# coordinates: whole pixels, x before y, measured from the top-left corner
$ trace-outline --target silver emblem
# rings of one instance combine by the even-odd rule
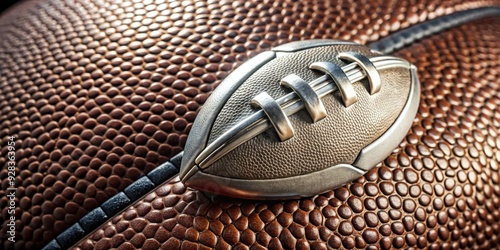
[[[181,178],[188,186],[225,195],[256,199],[297,197],[313,195],[341,185],[361,175],[388,156],[403,138],[410,126],[417,110],[419,98],[419,86],[414,66],[400,58],[382,55],[356,43],[325,40],[314,40],[287,44],[266,52],[244,64],[234,72],[216,89],[203,108],[194,124],[187,143],[181,170]]]

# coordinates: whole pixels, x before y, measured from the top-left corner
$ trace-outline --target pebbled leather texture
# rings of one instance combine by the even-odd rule
[[[106,224],[78,245],[78,249],[105,248],[118,246],[172,249],[198,247],[202,249],[229,249],[233,247],[245,249],[317,249],[338,248],[379,249],[402,248],[449,249],[469,248],[476,249],[493,249],[499,247],[500,220],[499,147],[500,118],[498,112],[500,97],[499,64],[500,48],[496,41],[500,33],[500,18],[493,18],[468,24],[432,37],[395,53],[416,64],[422,85],[421,102],[419,112],[411,130],[399,147],[383,163],[355,181],[335,190],[310,198],[280,202],[260,202],[235,200],[221,197],[209,200],[200,192],[187,189],[176,179],[164,185]]]
[[[208,95],[229,72],[244,61],[262,51],[294,40],[315,38],[344,39],[365,44],[412,25],[457,11],[500,4],[496,1],[419,1],[411,5],[405,1],[337,1],[325,2],[189,1],[162,3],[83,1],[68,2],[45,0],[23,2],[3,13],[0,19],[0,129],[1,145],[0,166],[6,166],[6,136],[16,135],[17,178],[16,243],[2,241],[3,249],[39,249],[89,212],[162,163],[182,150],[191,124]],[[154,246],[158,244],[193,245],[227,244],[265,246],[350,246],[372,243],[382,248],[389,245],[432,246],[495,247],[498,241],[499,200],[497,158],[498,94],[498,18],[465,26],[429,39],[398,53],[417,65],[424,89],[419,118],[404,144],[378,168],[374,169],[357,182],[315,198],[288,202],[241,205],[227,201],[207,205],[212,208],[198,211],[196,204],[205,204],[196,192],[185,190],[180,183],[171,182],[148,196],[151,201],[138,203],[106,224],[81,243],[80,248],[116,246]],[[0,169],[1,236],[6,234],[7,213],[6,182],[7,170]],[[237,228],[236,217],[259,231],[255,236]],[[327,230],[333,233],[329,239],[322,238]],[[414,220],[404,220],[406,214],[411,214]],[[410,234],[403,235],[406,226]]]
[[[268,130],[264,133],[239,146],[202,171],[212,175],[245,179],[274,179],[307,174],[340,164],[352,164],[361,150],[382,135],[393,123],[399,115],[406,102],[410,87],[410,73],[408,69],[380,70],[380,74],[384,86],[378,94],[370,95],[368,91],[368,83],[365,81],[352,84],[359,100],[348,108],[344,106],[339,92],[322,98],[328,114],[323,120],[313,124],[308,113],[304,110],[289,118],[296,135],[285,142],[280,141],[274,129]],[[265,91],[275,99],[289,93],[285,88],[275,88],[283,76],[294,73],[302,77],[309,82],[322,75],[308,68],[311,63],[323,61],[334,62],[342,66],[347,64],[336,58],[341,51],[353,51],[373,56],[367,47],[347,45],[327,48],[315,48],[280,56],[264,65],[243,83],[227,101],[214,123],[214,131],[210,138],[217,138],[219,134],[256,111],[249,104],[250,100],[259,93]],[[320,158],[321,164],[316,164]]]

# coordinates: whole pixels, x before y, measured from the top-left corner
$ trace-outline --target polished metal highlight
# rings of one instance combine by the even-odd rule
[[[355,103],[358,99],[351,82],[346,74],[342,69],[342,68],[330,62],[315,62],[309,66],[309,68],[320,71],[326,74],[331,78],[332,78],[340,92],[345,106],[348,107]]]
[[[306,109],[312,118],[313,122],[316,122],[326,117],[327,113],[322,101],[321,101],[319,96],[310,85],[306,83],[303,79],[298,76],[293,74],[287,76],[281,80],[281,85],[292,89],[299,97],[304,103]]]
[[[362,149],[354,163],[352,165],[360,169],[367,171],[373,167],[373,162],[382,162],[390,152],[399,145],[400,140],[394,140],[394,138],[403,138],[411,127],[414,119],[408,119],[408,114],[416,114],[419,108],[420,84],[417,74],[417,69],[414,65],[410,65],[410,73],[411,80],[409,96],[406,104],[401,112],[401,114],[386,132],[376,140]]]
[[[262,92],[251,100],[251,105],[260,107],[266,114],[269,120],[275,129],[281,141],[287,140],[294,136],[294,131],[292,126],[287,116],[283,111],[278,103],[270,96],[266,92]]]
[[[389,155],[401,141],[411,125],[418,107],[419,96],[419,84],[414,67],[406,60],[381,54],[361,45],[340,41],[313,40],[294,42],[280,46],[255,57],[231,73],[212,94],[198,114],[187,141],[179,177],[185,185],[203,191],[240,198],[261,199],[273,199],[294,198],[314,195],[340,186],[359,177]],[[358,101],[344,102],[342,90],[351,87]],[[329,64],[339,67],[338,74],[327,71]]]
[[[279,179],[280,184],[276,179],[238,179],[223,177],[218,177],[219,190],[221,194],[233,196],[237,193],[239,197],[244,197],[250,199],[280,199],[294,197],[305,197],[317,194],[324,191],[319,185],[312,185],[302,180],[306,179],[313,180],[318,183],[330,183],[334,186],[340,186],[364,174],[374,166],[370,162],[380,162],[400,143],[400,139],[393,139],[403,137],[410,128],[414,120],[408,118],[408,116],[414,116],[417,111],[420,97],[420,84],[416,72],[416,67],[400,59],[400,62],[393,61],[390,63],[374,63],[379,70],[399,67],[408,68],[411,73],[411,81],[409,94],[405,105],[400,116],[391,126],[386,133],[362,150],[358,157],[353,164],[340,164],[318,171],[309,173],[305,175],[288,177]],[[210,178],[214,177],[199,170],[196,175],[192,175],[190,182],[203,182]],[[265,189],[260,187],[270,187]]]
[[[339,58],[351,62],[355,62],[358,66],[362,68],[366,74],[370,84],[370,94],[372,95],[380,91],[381,85],[381,81],[380,76],[374,64],[370,60],[369,58],[365,56],[358,53],[348,52],[344,52],[339,54]]]
[[[193,161],[200,169],[204,169],[208,167],[223,156],[238,146],[247,141],[262,133],[268,129],[274,127],[267,115],[263,110],[259,110],[235,125],[203,149]],[[368,77],[367,70],[363,69],[356,61],[340,68],[342,73],[348,78],[337,77],[333,78],[328,74],[319,77],[308,84],[320,98],[341,89],[336,82],[340,80],[350,85],[352,89],[352,84],[360,81],[366,77]],[[275,102],[279,105],[286,116],[291,116],[307,106],[304,101],[296,92],[291,92],[275,100]],[[389,56],[380,55],[369,58],[377,71],[399,67],[410,68],[410,64],[406,61],[400,58]],[[183,178],[188,178],[192,176],[191,172]]]

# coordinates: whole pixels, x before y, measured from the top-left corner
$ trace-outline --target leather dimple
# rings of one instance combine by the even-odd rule
[[[141,176],[181,151],[197,112],[213,89],[234,68],[262,51],[294,40],[319,39],[343,39],[366,44],[418,23],[462,10],[499,4],[495,0],[454,1],[345,1],[296,1],[263,2],[249,1],[186,1],[154,2],[71,1],[46,0],[42,1],[23,1],[0,14],[0,110],[2,149],[6,148],[5,136],[17,134],[16,150],[19,208],[16,212],[18,230],[15,244],[6,240],[1,242],[3,249],[39,249],[88,213]],[[455,197],[454,207],[444,199],[442,210],[456,216],[448,219],[456,224],[447,241],[427,239],[426,210],[421,210],[435,197],[424,192],[422,178],[411,178],[409,197],[417,203],[416,215],[424,220],[415,223],[408,246],[426,248],[439,246],[491,248],[497,247],[498,237],[494,234],[495,222],[486,222],[468,207],[476,194],[485,191],[478,206],[484,215],[498,207],[496,191],[498,164],[491,160],[498,154],[496,106],[497,68],[489,63],[498,56],[498,19],[491,19],[448,33],[444,32],[435,38],[403,52],[405,58],[418,62],[419,76],[423,80],[425,102],[420,108],[422,115],[407,137],[407,143],[396,152],[392,159],[384,162],[384,166],[414,168],[418,177],[423,169],[443,171],[443,182],[449,177],[442,168],[455,172],[456,187],[443,193]],[[150,200],[140,200],[163,215],[163,221],[159,227],[148,227],[143,247],[174,249],[190,246],[182,234],[171,236],[177,213],[192,213],[195,206],[199,216],[210,218],[205,214],[214,204],[192,201],[196,195],[178,183],[171,182],[158,188]],[[82,249],[101,249],[134,247],[129,242],[136,233],[130,228],[130,222],[119,214],[77,245]],[[314,242],[301,237],[290,240],[280,236],[281,245],[310,248],[317,242],[326,243],[328,247],[353,246],[364,239],[361,234],[351,238],[340,238],[336,228],[338,218],[333,216],[339,201],[331,193],[317,197],[314,202],[329,201],[322,210],[328,216],[325,225],[334,235]],[[257,215],[264,207],[236,202],[249,221],[249,229],[256,234],[239,243],[259,250],[268,247],[272,238],[261,230],[264,226]],[[231,247],[219,237],[225,225],[215,216],[205,231],[208,241],[198,242],[203,247]],[[369,172],[363,185],[370,188],[363,203],[376,206],[377,175]],[[292,217],[299,208],[293,200],[282,205]],[[429,135],[437,141],[437,148],[421,143],[421,135]],[[2,187],[0,194],[2,214],[7,214],[7,198]],[[486,140],[478,144],[470,132],[473,128],[482,133]],[[377,238],[376,247],[393,247],[391,238],[383,241]],[[281,231],[300,232],[300,227],[290,219],[290,225]],[[450,156],[438,146],[440,142],[450,146]],[[0,166],[5,166],[5,154],[2,150]],[[6,235],[6,227],[1,226],[0,235]],[[6,176],[6,168],[1,168],[0,176]],[[401,160],[395,155],[404,155],[409,160]],[[480,230],[472,232],[477,222]],[[200,232],[198,239],[206,235]]]
[[[397,53],[417,66],[423,89],[419,112],[410,131],[398,148],[383,162],[360,178],[337,189],[313,197],[284,201],[245,201],[217,196],[208,201],[200,192],[188,189],[177,193],[164,193],[154,192],[154,200],[163,200],[172,197],[190,197],[189,201],[179,198],[170,207],[183,207],[187,203],[198,208],[196,213],[187,217],[196,222],[200,216],[209,219],[210,241],[203,237],[203,241],[221,247],[230,247],[225,238],[231,241],[239,234],[239,240],[236,244],[261,249],[276,247],[309,248],[313,246],[331,248],[427,248],[453,247],[458,248],[498,248],[499,238],[492,233],[497,226],[493,211],[500,206],[498,194],[494,191],[499,179],[494,156],[489,158],[487,146],[495,140],[499,127],[493,112],[497,107],[485,103],[481,96],[486,94],[496,103],[498,91],[488,92],[500,88],[500,81],[492,77],[498,66],[495,60],[485,60],[478,57],[479,50],[492,51],[492,58],[500,56],[492,35],[490,42],[480,42],[482,49],[476,49],[478,38],[491,34],[498,34],[499,18],[494,18],[460,27],[434,36]],[[104,226],[85,241],[79,244],[80,249],[121,237],[119,233],[107,236],[101,235],[103,230],[116,227],[116,223],[127,221],[121,214],[115,218],[116,222]],[[465,126],[457,122],[466,114],[479,116],[475,125]],[[448,116],[433,115],[430,110],[440,106]],[[437,100],[451,100],[460,99],[460,103],[442,106]],[[477,72],[474,65],[480,61],[487,71],[486,75]],[[171,242],[186,241],[186,235],[179,238],[172,237],[169,242],[162,243],[166,248]],[[450,154],[431,153],[443,149],[442,143],[450,148]],[[248,218],[248,228],[241,228],[241,218]],[[163,185],[169,187],[180,184],[177,179]],[[456,46],[470,49],[457,53]],[[201,232],[196,244],[206,246],[201,240]],[[174,210],[178,215],[190,213]],[[452,71],[458,74],[443,74]],[[426,53],[433,56],[419,56]],[[136,210],[136,204],[129,210]],[[255,237],[243,236],[249,233]],[[485,112],[476,112],[484,108]],[[463,150],[453,150],[459,147]]]

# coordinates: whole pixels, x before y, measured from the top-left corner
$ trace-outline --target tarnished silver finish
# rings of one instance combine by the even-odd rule
[[[198,188],[203,191],[215,192],[222,195],[243,197],[249,199],[278,199],[304,197],[315,195],[324,192],[320,184],[329,183],[337,186],[341,186],[347,182],[352,181],[365,173],[365,171],[357,168],[349,164],[339,164],[321,171],[314,172],[306,175],[284,178],[277,180],[270,179],[254,180],[234,179],[215,176],[201,172],[199,172],[189,180],[190,183],[197,182],[202,183],[209,179],[217,182],[217,186],[211,185],[204,185]],[[319,185],[312,185],[308,182],[304,182],[305,178]]]
[[[273,126],[266,118],[265,112],[261,110],[256,112],[247,118],[235,125],[229,130],[223,134],[216,140],[207,146],[196,158],[194,162],[198,167],[202,169],[206,168],[221,157],[236,147],[262,133]],[[294,91],[276,100],[280,105],[287,116],[293,115],[302,109],[304,105],[302,101]],[[410,64],[406,61],[399,58],[388,56],[377,56],[370,59],[378,70],[383,70],[400,67],[409,68]],[[321,97],[339,90],[337,86],[331,77],[324,75],[309,83],[309,84],[315,91]],[[364,70],[356,63],[351,63],[341,68],[345,73],[351,82],[358,82],[367,76]],[[188,177],[191,175],[185,175]]]
[[[272,49],[272,51],[277,52],[294,52],[299,51],[305,49],[309,49],[322,46],[329,46],[333,44],[338,45],[357,45],[357,44],[351,41],[336,40],[326,39],[315,39],[313,40],[295,41],[281,45]]]
[[[372,162],[379,162],[384,160],[386,155],[390,154],[395,147],[397,147],[400,142],[401,141],[393,138],[403,138],[413,123],[413,119],[408,119],[408,117],[414,117],[418,110],[420,94],[420,84],[417,76],[416,67],[413,65],[410,66],[411,78],[410,93],[407,102],[402,111],[400,116],[386,132],[380,138],[368,145],[361,151],[353,165],[361,169],[368,171],[373,167]]]
[[[330,62],[317,62],[310,65],[309,68],[320,71],[328,75],[336,84],[340,92],[345,106],[348,107],[357,101],[358,99],[351,82],[346,74],[342,69],[342,68]]]
[[[340,164],[324,170],[301,176],[280,179],[278,180],[271,179],[267,180],[240,180],[214,176],[200,172],[189,181],[195,182],[212,179],[218,182],[218,193],[223,195],[243,197],[251,199],[278,199],[310,196],[322,192],[319,185],[309,185],[300,180],[309,179],[313,183],[322,183],[329,182],[332,187],[338,187],[361,176],[374,166],[370,163],[375,160],[377,162],[382,161],[389,152],[400,143],[400,139],[405,135],[414,120],[406,118],[409,117],[414,117],[417,112],[420,94],[420,87],[416,72],[415,67],[411,65],[411,89],[407,101],[400,116],[382,137],[375,141],[364,149],[353,164]],[[263,185],[270,188],[262,189]],[[408,63],[405,67],[410,67]]]
[[[368,79],[370,84],[370,94],[372,95],[380,91],[381,85],[381,81],[380,76],[375,66],[370,60],[369,58],[358,53],[348,52],[344,52],[339,54],[339,58],[350,62],[356,62],[364,71],[367,76]]]
[[[244,64],[224,81],[209,99],[193,125],[192,131],[209,131],[210,135],[202,134],[190,134],[180,172],[180,178],[187,186],[224,195],[255,199],[271,199],[309,196],[341,185],[361,175],[385,158],[402,139],[414,117],[419,99],[419,83],[411,64],[402,59],[373,52],[365,47],[348,42],[319,41],[296,42],[273,49],[266,57],[259,59],[260,69],[251,63]],[[308,112],[294,115],[304,109]],[[212,111],[206,107],[216,107]],[[313,123],[308,120],[305,116],[309,116]]]
[[[290,122],[287,116],[283,111],[278,103],[270,96],[266,92],[262,92],[262,93],[254,97],[251,101],[252,105],[260,107],[266,114],[269,120],[275,129],[281,141],[289,140],[294,135],[294,131]]]
[[[213,123],[217,116],[217,114],[223,107],[224,103],[219,101],[220,100],[228,98],[230,96],[231,92],[235,90],[243,83],[244,79],[252,74],[262,66],[275,58],[275,53],[271,51],[266,51],[249,60],[245,66],[237,68],[232,74],[228,76],[218,88],[225,91],[214,91],[211,96],[203,106],[205,111],[200,111],[196,118],[200,123],[209,124]],[[210,126],[194,126],[191,130],[188,138],[186,144],[187,145],[184,151],[183,164],[192,166],[196,164],[195,161],[196,157],[188,157],[198,155],[205,149],[207,140],[210,133]],[[179,175],[187,177],[191,176],[196,171],[186,168],[182,168]]]
[[[292,74],[287,76],[281,80],[281,85],[285,86],[292,89],[299,97],[304,104],[314,123],[326,117],[327,113],[325,108],[317,93],[314,90],[314,89],[301,78],[294,74]]]

